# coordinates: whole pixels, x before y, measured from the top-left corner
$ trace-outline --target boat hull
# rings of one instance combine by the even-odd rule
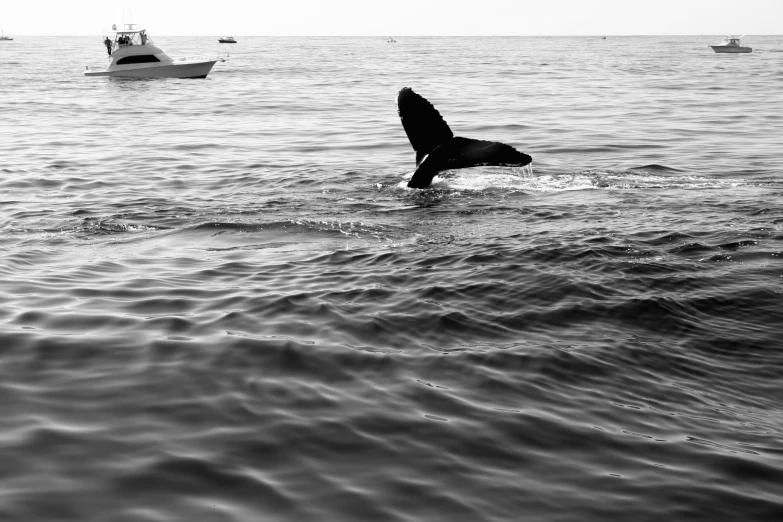
[[[752,53],[752,48],[748,47],[736,46],[730,46],[714,45],[710,47],[717,53]]]
[[[221,43],[223,43],[234,44],[238,42],[236,41],[222,40],[218,40],[220,44]]]
[[[203,62],[176,64],[170,64],[151,66],[140,66],[111,70],[96,71],[86,70],[83,75],[87,76],[123,77],[130,78],[178,78],[182,79],[195,78],[206,78],[214,65],[219,60],[212,60]]]

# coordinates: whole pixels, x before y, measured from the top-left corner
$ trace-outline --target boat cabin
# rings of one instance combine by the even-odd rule
[[[731,35],[727,35],[727,36],[723,38],[719,45],[724,46],[737,47],[741,47],[741,40],[742,36],[738,37],[735,37]]]
[[[125,30],[116,30],[116,25],[111,28],[115,30],[114,42],[107,38],[105,42],[111,61],[108,70],[113,70],[118,66],[164,62],[172,61],[161,49],[157,47],[144,29],[137,29],[135,24],[125,24]]]

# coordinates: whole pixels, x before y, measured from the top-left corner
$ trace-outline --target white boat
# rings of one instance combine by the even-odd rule
[[[237,43],[237,41],[232,36],[229,36],[225,37],[219,38],[219,43]]]
[[[753,48],[741,46],[741,37],[735,37],[728,35],[723,39],[719,45],[715,45],[709,46],[717,53],[751,53]]]
[[[223,56],[212,57],[171,58],[161,49],[154,44],[145,29],[135,29],[136,24],[125,24],[125,30],[117,31],[114,25],[115,35],[113,41],[107,37],[104,41],[109,55],[110,63],[105,69],[85,67],[84,76],[130,77],[137,78],[205,78],[216,62],[226,60]]]
[[[0,29],[0,41],[12,41],[13,39],[14,38],[4,36],[4,34],[1,26]]]

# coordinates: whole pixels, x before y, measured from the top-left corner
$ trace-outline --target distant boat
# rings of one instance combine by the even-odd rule
[[[106,69],[98,70],[92,69],[88,66],[84,72],[85,76],[128,77],[139,78],[205,78],[217,61],[226,61],[223,57],[170,58],[163,50],[156,46],[148,35],[145,29],[135,29],[135,24],[125,24],[125,30],[117,31],[114,25],[115,37],[113,41],[107,37],[104,42],[111,61]]]
[[[0,41],[12,41],[13,39],[14,38],[4,36],[4,34],[1,26],[0,29]]]
[[[219,43],[237,43],[237,41],[232,36],[229,36],[225,37],[219,38]]]
[[[751,53],[753,48],[741,46],[741,37],[735,37],[728,35],[723,39],[719,45],[715,45],[709,46],[717,53]]]
[[[392,37],[391,36],[387,42],[388,43],[397,43],[397,41]]]

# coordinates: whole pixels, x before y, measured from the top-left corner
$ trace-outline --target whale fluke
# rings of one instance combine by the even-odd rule
[[[482,166],[524,166],[532,162],[532,158],[508,145],[502,143],[455,137],[447,124],[432,104],[409,88],[405,87],[399,91],[397,99],[398,111],[403,127],[416,154],[416,164],[417,168],[408,184],[412,188],[426,188],[438,172],[445,170]]]
[[[453,138],[453,134],[448,125],[432,104],[411,89],[406,87],[399,91],[397,99],[398,111],[403,127],[416,154],[416,165],[418,166],[423,158],[432,152],[435,148]]]

